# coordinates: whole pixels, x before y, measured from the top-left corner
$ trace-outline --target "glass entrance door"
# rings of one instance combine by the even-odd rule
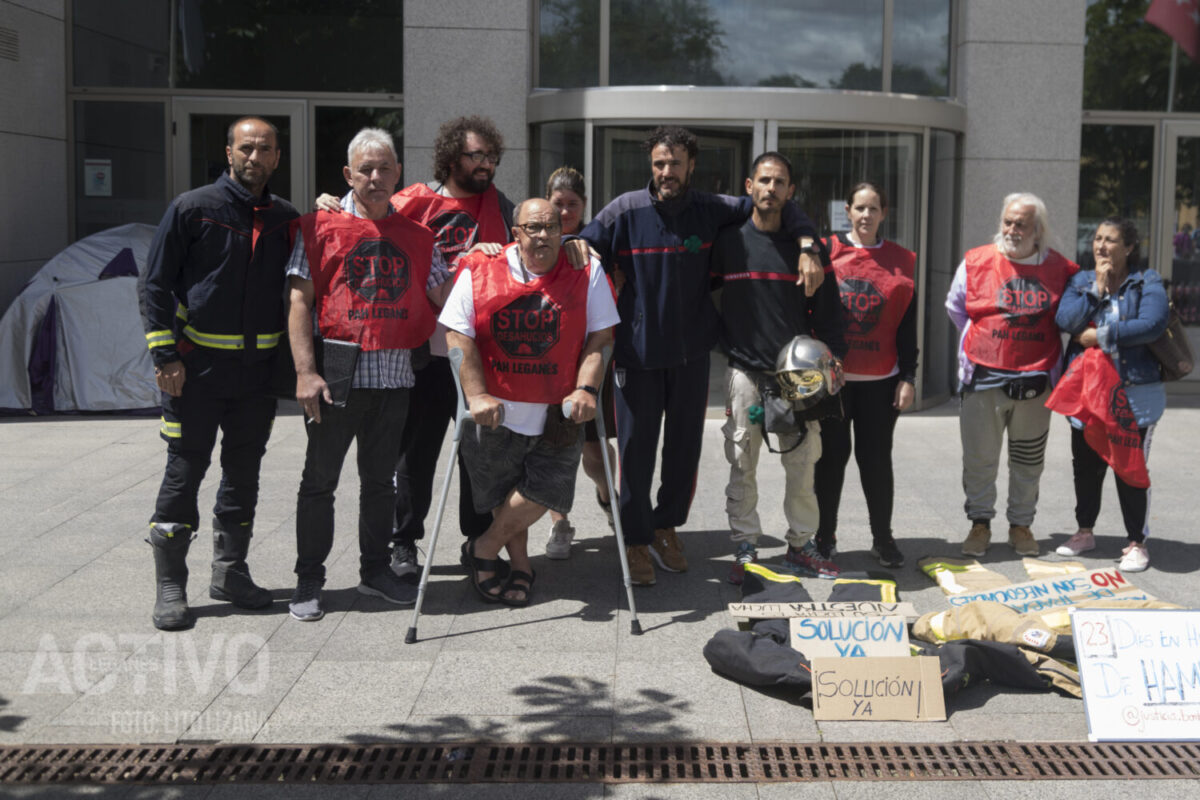
[[[1169,294],[1185,325],[1189,326],[1189,337],[1194,353],[1200,345],[1200,123],[1169,122],[1164,124],[1163,172],[1160,221],[1157,254],[1151,254],[1152,262],[1170,285]],[[1193,373],[1188,380],[1200,380],[1200,375]]]
[[[699,138],[699,152],[691,186],[702,191],[736,195],[744,194],[744,180],[753,157],[751,150],[754,133],[753,128],[715,128],[687,126]],[[598,127],[596,131],[599,161],[592,170],[601,174],[601,181],[592,183],[600,195],[592,206],[598,210],[620,193],[646,187],[650,178],[649,157],[641,147],[648,128]]]
[[[257,100],[220,100],[177,98],[172,104],[174,195],[210,183],[229,168],[225,152],[228,125],[240,117],[250,115],[261,116],[276,126],[280,134],[281,162],[269,183],[271,192],[290,201],[302,210],[310,207],[313,193],[308,181],[308,152],[305,121],[307,104],[303,101]]]

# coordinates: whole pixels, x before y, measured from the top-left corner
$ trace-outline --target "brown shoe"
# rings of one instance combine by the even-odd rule
[[[969,556],[978,557],[984,556],[990,542],[991,534],[990,527],[982,523],[975,523],[972,527],[966,539],[962,545],[962,553]]]
[[[1017,554],[1024,556],[1035,556],[1039,555],[1039,547],[1029,527],[1021,525],[1012,525],[1009,530],[1009,545],[1014,549]]]
[[[687,558],[684,554],[682,545],[677,536],[674,528],[655,529],[654,539],[650,547],[650,553],[659,567],[670,572],[685,572],[688,568]]]
[[[626,548],[631,582],[635,586],[651,586],[656,583],[655,572],[648,545],[631,545]]]

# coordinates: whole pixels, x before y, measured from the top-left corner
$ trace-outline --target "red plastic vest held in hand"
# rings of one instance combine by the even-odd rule
[[[964,340],[964,350],[973,363],[993,368],[1018,371],[1048,371],[1058,362],[1061,350],[1059,331],[1055,322],[1056,307],[1069,280],[1080,267],[1051,249],[1042,264],[1018,264],[1003,256],[993,244],[970,250],[966,255],[966,309],[972,324]]]
[[[489,258],[480,253],[470,255],[459,264],[470,269],[475,313],[476,345],[479,351],[488,393],[499,398],[521,402],[558,403],[575,389],[579,358],[586,338],[589,270],[572,268],[561,251],[557,262],[550,272],[523,284],[512,276],[506,255],[517,244],[511,244],[498,256]]]
[[[302,232],[313,281],[319,331],[326,338],[357,342],[364,351],[415,348],[428,340],[436,325],[436,315],[425,292],[431,265],[434,238],[431,230],[396,213],[375,221],[346,214],[321,211],[302,216],[296,223]]]

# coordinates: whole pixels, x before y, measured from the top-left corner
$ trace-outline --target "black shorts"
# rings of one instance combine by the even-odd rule
[[[565,447],[553,447],[545,443],[541,437],[518,434],[503,426],[494,429],[480,428],[468,419],[464,427],[460,447],[471,484],[475,510],[479,513],[487,513],[503,504],[514,488],[529,501],[566,515],[571,509],[582,446],[582,438]]]

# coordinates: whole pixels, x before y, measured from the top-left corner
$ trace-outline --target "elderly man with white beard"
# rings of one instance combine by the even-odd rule
[[[1007,507],[1010,546],[1020,555],[1037,556],[1039,549],[1030,527],[1035,515],[1051,412],[1043,403],[1061,368],[1061,339],[1054,315],[1065,287],[1079,266],[1049,247],[1050,233],[1044,201],[1030,193],[1015,193],[1004,198],[999,228],[993,243],[969,250],[958,268],[944,305],[961,334],[959,343],[960,429],[963,453],[964,508],[972,526],[961,548],[965,556],[983,556],[989,546],[997,496],[996,483],[1001,447],[1007,430],[1009,479]]]

